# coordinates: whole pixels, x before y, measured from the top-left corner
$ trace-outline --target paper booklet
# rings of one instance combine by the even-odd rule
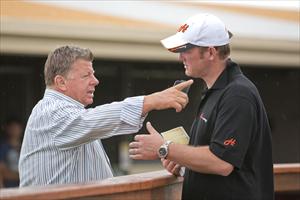
[[[167,131],[166,132],[162,132],[161,135],[163,136],[164,140],[169,140],[175,143],[181,144],[185,144],[185,145],[189,144],[189,139],[190,139],[184,128],[181,126]],[[185,167],[181,167],[179,173],[182,176],[184,176],[185,171]]]
[[[162,132],[161,135],[163,136],[164,140],[169,140],[175,143],[182,144],[188,144],[189,142],[189,137],[185,130],[182,126],[176,128],[166,131],[167,132]]]

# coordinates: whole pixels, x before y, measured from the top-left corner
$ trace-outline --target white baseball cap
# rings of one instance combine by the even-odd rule
[[[232,37],[232,33],[228,31],[226,27],[222,21],[214,15],[205,13],[206,14],[199,14],[191,17],[183,24],[179,28],[177,33],[173,35],[162,40],[161,41],[164,47],[170,51],[175,53],[182,52],[192,47],[197,46],[205,47],[216,46],[222,46],[227,44],[231,41],[228,40]]]

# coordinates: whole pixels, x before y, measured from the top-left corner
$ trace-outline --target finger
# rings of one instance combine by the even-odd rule
[[[180,169],[180,165],[176,164],[172,171],[172,174],[177,175],[177,176],[181,174],[179,174]]]
[[[134,138],[135,141],[140,141],[146,136],[143,134],[138,134],[140,135],[136,135]]]
[[[181,165],[174,163],[176,162],[171,161],[168,166],[169,171],[173,174],[177,174],[179,170],[180,166]]]
[[[150,134],[154,134],[157,133],[158,135],[158,133],[151,124],[152,123],[148,122],[146,123],[146,127],[148,131]]]
[[[172,162],[168,165],[167,169],[168,171],[175,175],[179,174],[178,173],[177,174],[178,170],[176,167],[176,164],[173,162]]]
[[[193,84],[193,80],[191,78],[190,80],[183,82],[174,86],[173,87],[181,91],[182,90],[187,87],[188,87]]]
[[[183,107],[180,103],[176,102],[175,101],[172,107],[177,111],[175,112],[181,112],[183,108]]]
[[[143,160],[143,156],[141,154],[137,154],[135,155],[129,155],[130,158],[136,160]]]
[[[188,103],[188,96],[185,94],[182,95],[184,96],[178,96],[176,97],[176,101],[173,101],[171,107],[175,108],[177,112],[179,112],[184,108],[185,108]]]
[[[183,108],[188,104],[188,96],[186,95],[182,97],[180,97],[178,96],[176,100],[177,102],[181,104]]]
[[[181,166],[178,164],[177,163],[174,167],[174,171],[179,171],[179,170]]]
[[[129,154],[132,155],[138,155],[139,151],[137,148],[133,148],[135,149],[129,149]]]
[[[136,148],[140,147],[140,143],[138,142],[131,142],[129,145],[130,148]]]
[[[176,165],[177,164],[173,162],[169,162],[168,166],[166,167],[169,169],[171,170],[169,171],[173,171]]]
[[[170,161],[165,159],[163,162],[163,164],[164,168],[168,169],[168,164],[169,166]]]
[[[165,166],[165,164],[163,164],[167,161],[165,160],[167,159],[161,158],[161,162],[164,168]]]
[[[164,160],[162,161],[163,163],[163,167],[168,171],[171,173],[172,173],[172,169],[168,167],[168,166],[170,162],[169,160]]]

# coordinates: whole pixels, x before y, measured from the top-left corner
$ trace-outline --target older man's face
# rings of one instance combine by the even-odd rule
[[[98,79],[94,76],[94,70],[92,66],[92,62],[81,59],[78,59],[72,64],[71,69],[67,75],[66,80],[66,89],[65,94],[78,101],[84,105],[85,106],[89,105],[93,103],[93,100],[95,88],[99,83]]]

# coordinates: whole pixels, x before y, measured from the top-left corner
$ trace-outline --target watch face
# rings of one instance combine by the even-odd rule
[[[167,154],[167,152],[166,148],[160,148],[159,150],[159,154],[162,158],[163,157]]]

